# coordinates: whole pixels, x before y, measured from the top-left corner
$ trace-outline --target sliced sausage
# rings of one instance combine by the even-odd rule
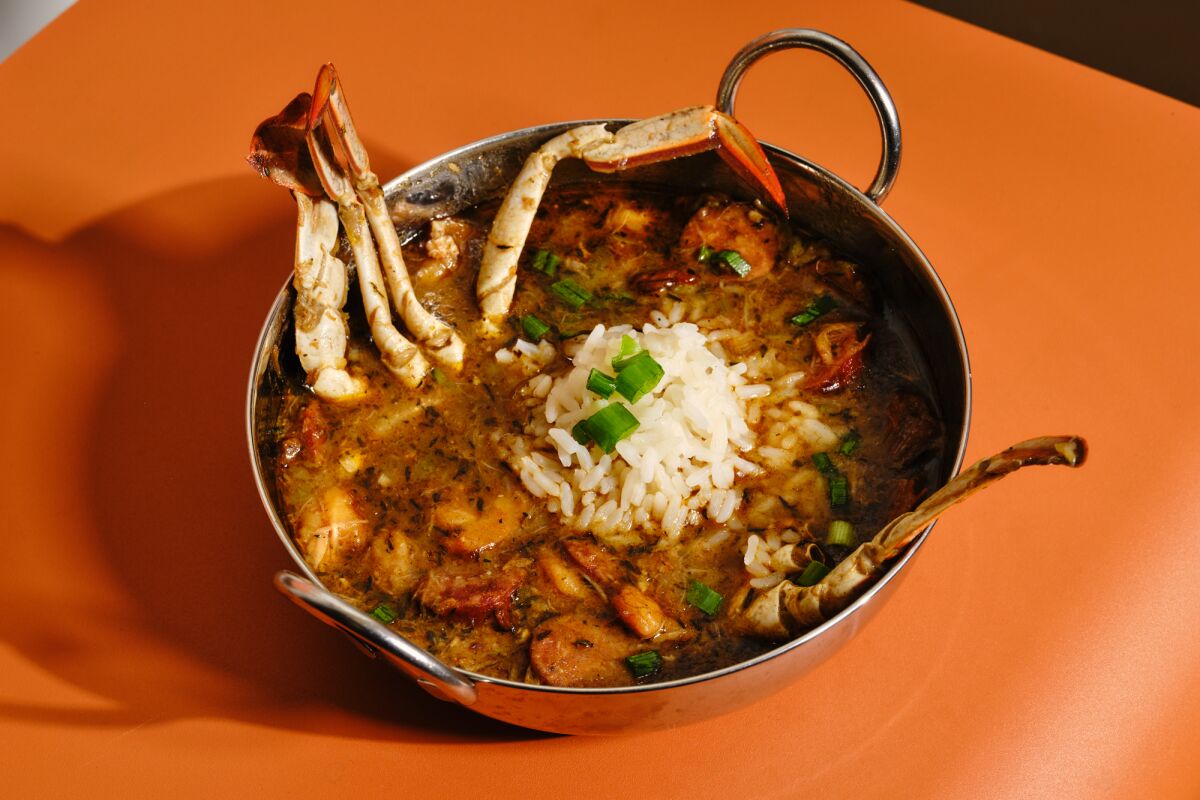
[[[491,574],[477,575],[455,574],[449,567],[431,571],[414,594],[416,600],[435,614],[475,625],[482,623],[493,617],[501,627],[511,629],[514,625],[511,606],[514,593],[524,582],[524,575],[520,570],[506,569]]]
[[[642,645],[615,624],[590,616],[569,614],[554,617],[544,622],[533,631],[530,647],[530,663],[539,678],[547,684],[557,686],[601,687],[632,684],[632,676],[625,662],[626,657],[642,649]]]

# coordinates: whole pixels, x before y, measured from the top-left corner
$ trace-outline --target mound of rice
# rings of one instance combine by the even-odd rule
[[[700,524],[704,516],[717,523],[727,522],[741,504],[741,493],[734,485],[736,476],[756,474],[761,468],[744,456],[754,447],[754,435],[746,421],[747,401],[770,394],[769,385],[748,383],[745,364],[729,364],[712,351],[723,352],[694,323],[673,321],[655,312],[655,324],[647,324],[639,331],[627,325],[594,328],[572,354],[572,367],[561,375],[537,374],[529,383],[530,392],[541,401],[525,434],[512,444],[509,460],[527,489],[572,526],[612,539],[639,529],[675,539],[689,526]],[[653,391],[631,405],[615,393],[608,401],[587,390],[586,383],[592,367],[612,375],[611,360],[627,334],[662,366],[665,374]],[[606,455],[598,446],[583,447],[570,435],[573,427],[612,402],[623,402],[639,421],[639,428]]]

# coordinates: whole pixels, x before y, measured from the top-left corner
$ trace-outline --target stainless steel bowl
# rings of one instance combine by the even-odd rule
[[[247,402],[248,441],[255,477],[267,514],[300,573],[279,572],[275,585],[301,607],[352,637],[370,655],[381,655],[437,697],[459,703],[479,713],[522,726],[554,732],[594,734],[672,726],[722,714],[776,692],[831,655],[869,619],[891,592],[928,533],[928,528],[878,582],[832,620],[758,657],[720,670],[669,682],[618,688],[562,688],[524,684],[454,669],[324,589],[303,559],[282,516],[259,433],[274,415],[272,385],[291,362],[290,313],[293,296],[289,282],[280,292],[269,313],[255,351]],[[878,205],[892,185],[900,160],[900,124],[890,96],[870,66],[846,43],[818,31],[795,29],[773,32],[750,43],[735,56],[722,78],[717,100],[719,108],[732,114],[737,87],[746,69],[765,54],[781,48],[812,48],[836,58],[855,76],[870,96],[880,121],[884,147],[876,177],[865,194],[819,166],[785,150],[763,145],[784,187],[792,219],[855,261],[870,265],[927,366],[946,433],[941,457],[943,482],[959,470],[965,450],[970,409],[970,377],[967,352],[956,313],[937,274],[913,241]],[[551,137],[585,122],[577,121],[536,127],[499,135],[455,150],[415,168],[387,184],[385,191],[401,236],[416,232],[429,221],[503,194],[528,154]],[[553,184],[634,180],[669,187],[744,195],[746,189],[712,153],[649,166],[624,175],[600,175],[575,162],[563,162],[555,172]],[[629,120],[606,120],[615,127]]]

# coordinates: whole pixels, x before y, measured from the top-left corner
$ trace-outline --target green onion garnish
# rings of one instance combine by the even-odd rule
[[[830,524],[825,541],[826,545],[853,546],[856,542],[853,525],[849,522],[844,520],[833,520]]]
[[[552,277],[556,274],[558,267],[561,262],[561,258],[548,250],[540,249],[534,253],[531,263],[532,268],[547,275]]]
[[[371,616],[385,624],[389,624],[395,621],[398,617],[397,612],[392,608],[386,604],[381,604],[371,611]]]
[[[838,472],[832,463],[828,455],[822,451],[811,456],[814,464],[821,473],[827,477],[838,474]]]
[[[432,378],[437,383],[443,385],[448,383],[449,379],[441,369],[435,366],[431,371]]]
[[[831,506],[836,507],[846,506],[848,499],[848,479],[843,475],[839,474],[828,478],[829,488],[829,493]]]
[[[591,299],[591,293],[571,279],[565,278],[551,285],[550,290],[561,300],[573,309],[578,309]]]
[[[692,580],[689,584],[685,597],[686,601],[709,616],[714,616],[721,604],[723,599],[722,595],[700,582]]]
[[[622,336],[620,343],[620,348],[618,352],[611,360],[614,371],[619,371],[624,367],[628,360],[638,352],[638,346],[636,340],[627,334]]]
[[[617,443],[633,433],[639,426],[638,419],[621,403],[613,403],[600,410],[584,421],[586,431],[591,439],[607,453],[612,451]]]
[[[531,314],[521,317],[521,323],[525,333],[532,341],[537,342],[552,328],[535,316]]]
[[[790,318],[790,323],[800,326],[805,326],[837,307],[837,302],[831,297],[827,295],[820,295],[812,300],[804,310],[796,315]]]
[[[853,454],[858,448],[860,441],[860,434],[856,431],[851,431],[843,440],[839,450],[842,455],[848,456]]]
[[[610,397],[613,392],[617,387],[618,382],[616,378],[607,375],[594,368],[590,372],[587,381],[586,388],[590,391],[606,399]]]
[[[811,586],[816,584],[828,574],[830,570],[826,565],[818,561],[811,561],[800,574],[800,575],[793,579],[793,583],[802,586]]]
[[[812,460],[816,468],[827,478],[831,506],[838,507],[846,505],[848,501],[848,479],[833,464],[827,453],[820,452],[813,455]]]
[[[716,252],[713,248],[706,244],[703,244],[699,249],[697,256],[697,260],[702,263],[708,263]]]
[[[723,263],[733,272],[739,277],[746,277],[750,272],[752,267],[739,252],[732,250],[724,250],[717,253],[713,258],[717,261]]]
[[[587,420],[582,420],[572,427],[571,433],[572,437],[581,445],[588,446],[592,440],[587,428]]]
[[[662,366],[652,358],[646,350],[624,360],[618,368],[618,375],[615,385],[616,390],[632,404],[654,389],[660,382],[664,374]]]
[[[627,657],[626,662],[634,678],[638,679],[650,676],[658,672],[661,667],[661,658],[656,651],[645,651]]]

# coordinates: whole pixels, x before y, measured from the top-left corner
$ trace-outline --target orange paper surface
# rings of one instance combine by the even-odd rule
[[[233,3],[165,4],[83,0],[0,66],[5,125],[0,135],[0,340],[6,344],[0,498],[5,577],[0,587],[0,792],[9,797],[401,796],[406,797],[672,797],[1185,798],[1200,794],[1200,584],[1197,393],[1200,110],[911,5],[766,2],[722,7],[678,3],[526,4]],[[640,117],[711,100],[725,62],[746,40],[778,27],[819,27],[852,43],[892,89],[905,131],[902,170],[885,207],[932,259],[958,308],[972,356],[975,397],[969,460],[1035,434],[1073,432],[1089,437],[1093,458],[1082,471],[1047,470],[1016,477],[953,511],[935,531],[892,599],[843,651],[777,696],[742,711],[682,729],[610,738],[555,737],[512,728],[434,700],[277,596],[269,579],[288,563],[254,492],[242,427],[245,377],[262,317],[290,269],[295,207],[242,163],[253,126],[310,85],[320,62],[337,63],[377,173],[385,177],[476,138],[544,122],[593,117]],[[864,187],[873,175],[879,144],[873,113],[851,77],[818,53],[790,51],[756,65],[740,91],[738,114],[762,139],[793,149]]]

